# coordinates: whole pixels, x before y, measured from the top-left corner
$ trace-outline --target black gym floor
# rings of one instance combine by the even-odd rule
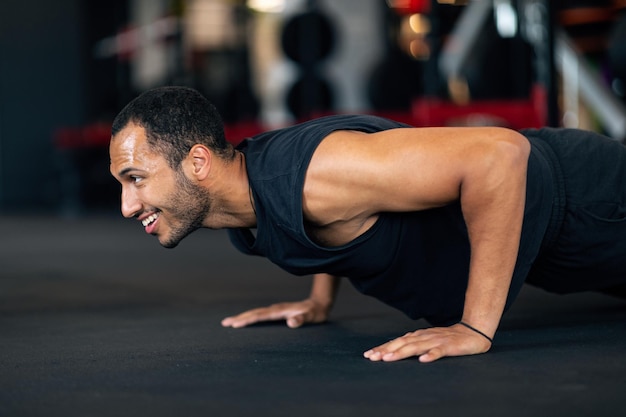
[[[362,358],[362,351],[427,324],[422,321],[414,322],[380,303],[357,293],[346,282],[329,323],[292,330],[280,323],[235,330],[220,327],[221,318],[258,305],[305,297],[310,280],[287,275],[264,260],[241,255],[232,248],[224,231],[198,231],[173,250],[161,248],[155,239],[144,234],[139,223],[108,215],[72,219],[0,216],[0,416],[342,416],[626,416],[626,302],[595,294],[557,296],[526,287],[517,302],[503,320],[491,352],[480,356],[446,359],[427,365],[411,359],[395,363],[373,363]]]

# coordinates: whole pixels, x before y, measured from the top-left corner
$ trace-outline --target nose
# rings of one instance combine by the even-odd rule
[[[142,205],[140,201],[137,197],[136,192],[133,187],[129,187],[123,186],[121,196],[121,211],[124,217],[131,218],[135,216],[140,213],[142,209]]]

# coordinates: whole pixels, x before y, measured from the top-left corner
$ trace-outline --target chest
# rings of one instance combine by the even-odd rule
[[[349,243],[366,232],[376,223],[378,216],[372,216],[365,219],[353,219],[349,221],[338,221],[324,225],[320,225],[307,221],[304,222],[305,231],[308,237],[316,244],[323,247],[338,247]]]

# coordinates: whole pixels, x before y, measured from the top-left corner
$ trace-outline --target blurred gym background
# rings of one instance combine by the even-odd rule
[[[197,88],[216,104],[223,115],[229,140],[235,143],[252,134],[326,114],[341,113],[368,113],[382,115],[417,126],[442,125],[499,125],[512,127],[565,126],[596,130],[622,142],[626,136],[625,86],[626,78],[626,0],[567,1],[515,0],[136,0],[4,0],[0,6],[0,213],[31,212],[68,216],[117,211],[119,188],[108,173],[108,146],[110,122],[117,112],[138,93],[155,86],[177,84]]]

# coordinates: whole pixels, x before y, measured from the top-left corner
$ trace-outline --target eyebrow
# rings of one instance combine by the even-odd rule
[[[120,177],[124,177],[127,176],[129,172],[136,171],[142,171],[138,169],[133,167],[128,167],[123,169],[118,173],[119,178]]]

